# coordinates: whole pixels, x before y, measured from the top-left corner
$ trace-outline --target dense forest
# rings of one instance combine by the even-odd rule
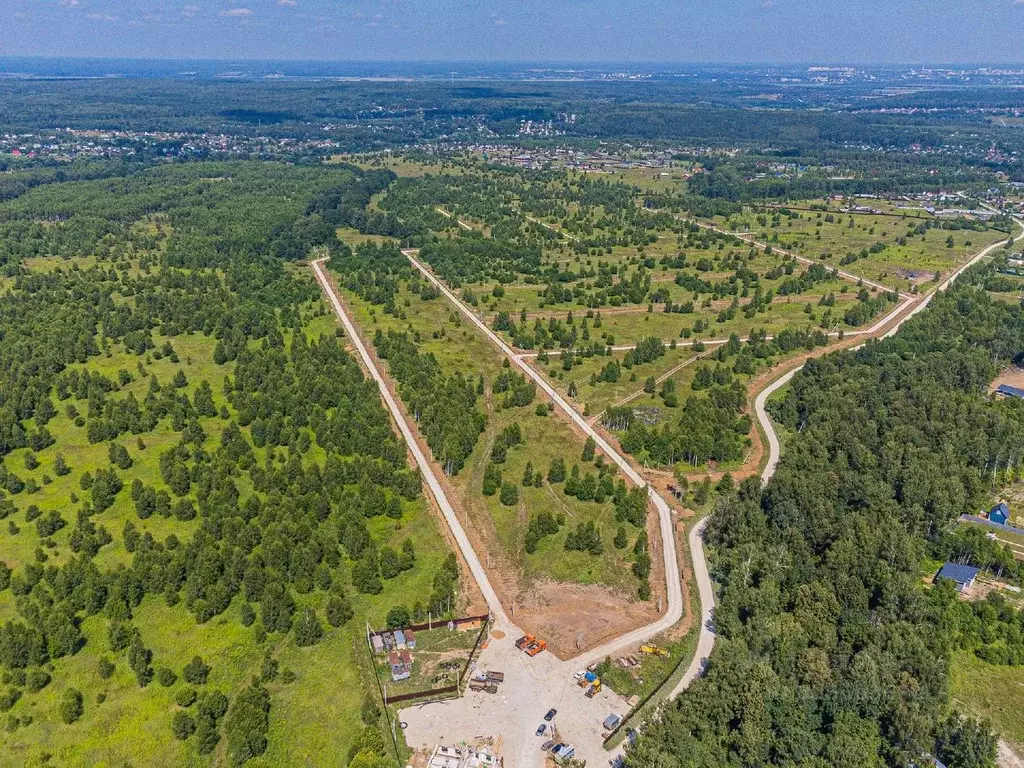
[[[922,590],[922,563],[954,557],[1020,580],[1010,555],[976,531],[962,531],[951,525],[958,514],[983,506],[993,473],[1013,472],[1024,447],[1024,409],[1018,401],[992,400],[985,393],[989,381],[1024,348],[1024,316],[1020,308],[988,298],[978,287],[990,268],[981,266],[890,339],[810,361],[774,409],[775,418],[794,432],[775,476],[763,490],[750,479],[716,512],[706,532],[719,594],[714,619],[719,638],[704,676],[651,722],[627,758],[635,766],[695,765],[906,766],[931,753],[953,766],[993,766],[995,743],[986,726],[949,711],[947,672],[953,650],[966,647],[993,663],[1020,664],[1020,615],[997,596],[975,606],[957,601],[948,584]]]
[[[347,199],[365,206],[365,189],[378,183],[352,168],[301,169],[271,163],[178,164],[109,179],[46,184],[0,206],[0,252],[8,274],[0,300],[0,533],[0,700],[11,750],[24,733],[55,726],[38,699],[60,691],[59,719],[66,724],[100,722],[111,698],[167,688],[174,701],[159,717],[163,743],[185,742],[180,759],[225,748],[234,766],[266,751],[277,690],[295,679],[295,671],[278,669],[284,648],[308,648],[329,640],[372,604],[375,617],[396,606],[412,617],[442,616],[457,606],[458,567],[433,537],[409,538],[423,514],[419,475],[409,467],[376,390],[336,337],[311,277],[287,264],[319,248],[341,251],[326,217],[343,217]],[[221,633],[236,633],[245,656],[256,662],[218,670],[204,650],[179,669],[157,650],[164,630],[147,616],[157,603],[192,626],[216,623]],[[367,765],[390,765],[380,733],[353,739]],[[424,585],[413,598],[388,586],[413,579]],[[372,730],[380,713],[371,699],[362,720]],[[66,659],[99,659],[87,672]],[[82,694],[98,685],[105,691],[94,700]],[[184,369],[206,376],[190,380]]]

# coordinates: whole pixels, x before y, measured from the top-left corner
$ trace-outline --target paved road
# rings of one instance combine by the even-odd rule
[[[573,672],[612,652],[611,646],[638,643],[661,630],[654,627],[640,637],[634,632],[591,652],[586,658],[563,661],[547,653],[531,659],[514,648],[514,640],[523,633],[509,620],[443,489],[415,439],[411,428],[326,276],[321,258],[311,264],[317,279],[363,363],[375,381],[451,531],[493,616],[493,627],[505,635],[499,639],[495,632],[477,662],[481,668],[504,669],[507,677],[499,695],[469,694],[455,700],[411,705],[399,713],[409,726],[410,747],[431,746],[439,742],[452,743],[486,734],[498,739],[508,765],[518,768],[540,768],[545,760],[534,732],[546,709],[557,707],[559,726],[564,738],[576,745],[579,755],[598,765],[609,758],[602,745],[601,720],[610,712],[625,714],[628,708],[622,698],[607,690],[594,700],[586,699],[573,680]]]
[[[768,398],[775,392],[790,382],[803,366],[799,366],[775,380],[759,393],[755,399],[755,414],[766,435],[769,449],[768,460],[760,478],[766,484],[776,471],[781,455],[781,449],[777,434],[765,408]],[[703,626],[708,626],[714,606],[714,595],[707,573],[707,566],[700,539],[706,519],[691,531],[691,552],[700,551],[700,557],[694,557],[695,573],[700,591]],[[1004,245],[1004,240],[985,247],[969,261],[952,273],[939,287],[899,320],[881,338],[886,338],[896,333],[904,323],[924,309],[938,290],[946,290],[964,271]],[[671,692],[670,699],[683,691],[699,673],[703,660],[709,656],[714,642],[714,633],[702,631],[694,659],[684,676]],[[913,297],[905,296],[903,301],[889,313],[864,332],[856,332],[872,336],[906,309],[907,304],[913,301]],[[1023,229],[1014,241],[1024,240],[1024,222],[1014,219]]]
[[[524,719],[518,716],[550,700],[575,712],[579,706],[569,684],[571,671],[641,642],[673,625],[681,617],[683,605],[674,546],[664,546],[669,599],[668,611],[654,623],[633,631],[569,661],[548,660],[543,680],[534,678],[533,694],[525,709],[516,701],[513,734],[508,745],[518,757],[517,766],[541,765],[543,756],[527,738]],[[384,381],[324,274],[321,259],[312,265],[317,277],[366,366],[376,380],[386,402],[400,428],[498,624],[518,634],[507,617],[457,517]],[[635,484],[644,485],[644,480],[523,358],[527,356],[515,352],[408,251],[404,252],[412,264],[556,403],[580,429],[590,436]],[[712,624],[714,594],[702,545],[705,519],[691,530],[688,542],[701,604],[701,624],[696,653],[683,676],[669,695],[673,697],[682,692],[700,673],[713,648],[715,637]],[[768,438],[769,457],[762,479],[765,483],[775,471],[780,453],[777,436],[764,407],[769,396],[787,383],[799,371],[798,367],[771,384],[755,399],[755,413]],[[614,755],[600,751],[599,729],[582,725],[585,713],[566,736],[579,745],[581,755],[603,760]],[[672,512],[662,498],[651,489],[651,499],[658,510],[662,537],[666,545],[674,542]],[[862,334],[871,335],[900,315],[915,298],[903,295],[904,301]],[[951,274],[938,290],[944,290],[967,268],[1003,245],[997,242],[982,250],[969,262]],[[459,717],[444,717],[455,713],[442,704],[445,708],[439,732],[446,734],[460,731]],[[920,311],[931,301],[929,295],[884,335],[891,335],[908,319]],[[512,637],[491,644],[494,653],[504,652]],[[495,733],[510,725],[503,717],[495,717]],[[403,717],[413,719],[415,708],[403,710]],[[1023,229],[1015,240],[1024,239],[1024,222],[1014,219]]]

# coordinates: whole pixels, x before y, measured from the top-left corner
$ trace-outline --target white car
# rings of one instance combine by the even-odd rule
[[[568,744],[564,744],[552,750],[552,755],[563,760],[569,760],[574,756],[575,752],[574,746]]]

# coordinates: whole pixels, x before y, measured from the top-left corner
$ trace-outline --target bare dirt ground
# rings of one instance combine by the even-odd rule
[[[556,583],[525,584],[519,566],[504,555],[492,520],[479,500],[461,492],[451,484],[418,430],[414,430],[417,442],[428,459],[447,496],[456,507],[474,549],[477,553],[502,604],[522,629],[545,639],[552,654],[561,659],[570,658],[609,639],[626,633],[656,619],[664,606],[666,589],[657,514],[649,511],[647,528],[651,544],[652,574],[652,601],[643,602],[603,586]],[[415,424],[389,375],[387,365],[377,357],[370,339],[359,328],[362,341],[385,377],[387,386],[410,423]],[[470,599],[466,610],[486,610],[486,605],[464,561],[460,555],[464,588]],[[432,498],[427,494],[430,506],[440,522],[440,527],[453,551],[458,551]],[[329,272],[328,277],[340,298],[345,296]],[[574,432],[582,433],[573,425]]]
[[[1024,762],[1007,742],[1000,740],[998,744],[997,761],[998,768],[1024,768]]]
[[[1024,388],[1024,369],[1011,365],[1003,369],[997,377],[990,385],[988,391],[993,392],[1001,383],[1020,388]]]
[[[626,700],[607,689],[588,700],[565,666],[552,655],[544,653],[532,658],[515,648],[513,637],[499,638],[492,632],[490,641],[479,657],[476,668],[503,671],[505,679],[495,694],[469,691],[460,698],[409,706],[401,711],[406,742],[410,748],[428,751],[435,745],[490,741],[496,751],[504,756],[506,768],[526,768],[543,765],[545,756],[539,746],[548,739],[559,737],[570,740],[577,750],[577,756],[598,767],[606,764],[609,758],[602,745],[602,721],[610,714],[624,715],[628,710]],[[550,707],[558,710],[552,722],[556,732],[537,736],[536,731]],[[541,690],[555,692],[538,695]]]

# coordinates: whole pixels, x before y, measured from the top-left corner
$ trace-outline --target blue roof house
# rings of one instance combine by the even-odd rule
[[[1024,389],[1023,389],[1006,384],[1001,384],[996,387],[996,394],[1006,397],[1014,397],[1024,399]]]
[[[954,582],[958,592],[963,592],[972,586],[980,569],[970,566],[947,562],[940,570],[937,576],[937,580],[942,579],[948,579]]]
[[[1010,515],[1009,508],[1005,502],[1000,502],[989,511],[988,519],[992,522],[1004,525],[1008,522]]]

